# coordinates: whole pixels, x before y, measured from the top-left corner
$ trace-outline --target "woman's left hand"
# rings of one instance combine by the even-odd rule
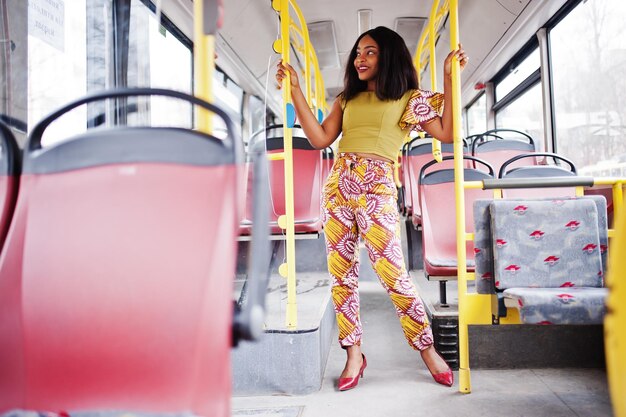
[[[461,44],[458,44],[459,48],[450,52],[446,58],[444,64],[444,76],[449,77],[451,76],[452,60],[455,56],[457,58],[460,66],[461,72],[468,62],[469,58],[465,53],[463,49]]]

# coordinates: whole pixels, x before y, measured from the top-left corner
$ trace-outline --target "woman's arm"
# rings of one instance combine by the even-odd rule
[[[312,113],[299,85],[298,77],[295,70],[289,65],[280,61],[277,68],[276,78],[279,84],[279,89],[286,76],[287,70],[290,74],[291,86],[291,96],[296,111],[296,115],[311,145],[317,149],[322,149],[331,145],[339,135],[341,131],[343,112],[341,107],[339,97],[334,102],[329,114],[320,125],[316,116]]]
[[[442,117],[437,117],[423,124],[422,127],[427,133],[441,141],[447,143],[453,143],[452,91],[452,80],[451,76],[452,60],[455,56],[458,60],[462,71],[469,59],[466,55],[460,44],[458,49],[451,51],[444,61],[444,107]]]

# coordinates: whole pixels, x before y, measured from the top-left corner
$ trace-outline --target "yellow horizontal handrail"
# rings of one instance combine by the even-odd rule
[[[267,159],[270,160],[284,160],[285,158],[285,153],[283,152],[275,152],[277,153],[273,153],[267,154]]]

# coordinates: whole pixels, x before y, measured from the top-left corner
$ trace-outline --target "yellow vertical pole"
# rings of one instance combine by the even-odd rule
[[[316,60],[314,56],[311,56],[312,63],[313,69],[313,86],[314,84],[313,100],[315,105],[312,108],[314,114],[317,118],[319,106],[320,106],[319,88],[318,71],[317,69],[318,65]],[[311,47],[310,53],[313,54],[313,50]]]
[[[626,324],[626,285],[624,278],[626,271],[621,257],[626,255],[626,217],[623,212],[615,210],[614,214],[616,235],[611,244],[609,266],[607,277],[607,285],[609,292],[606,303],[608,312],[604,320],[605,348],[608,382],[609,380],[609,391],[613,407],[613,411],[616,417],[626,417],[626,399],[624,395],[626,391],[626,339],[624,331]],[[619,186],[620,192],[623,184],[620,180],[615,186]],[[616,196],[616,188],[614,188],[614,199]]]
[[[430,31],[428,40],[429,48],[429,64],[430,68],[431,90],[437,90],[437,81],[436,62],[435,39],[436,35],[435,26],[433,20],[433,24],[428,26]],[[431,10],[431,18],[433,18],[435,9]],[[433,7],[436,7],[438,2],[439,1],[435,0]]]
[[[284,167],[285,189],[285,202],[286,214],[279,219],[279,225],[286,230],[286,267],[287,289],[286,327],[294,330],[297,326],[296,282],[295,259],[295,249],[293,175],[293,154],[292,131],[289,118],[295,117],[295,110],[291,98],[291,84],[289,72],[283,83],[282,88],[284,105],[283,110]],[[272,7],[280,13],[280,19],[281,39],[276,43],[274,49],[282,55],[283,62],[290,63],[290,27],[289,0],[273,0]]]
[[[613,198],[614,218],[615,220],[619,216],[622,211],[623,206],[624,202],[623,198],[623,187],[624,185],[622,181],[617,181],[613,186]]]
[[[304,37],[305,61],[305,76],[306,82],[305,84],[307,101],[311,109],[313,108],[312,104],[313,102],[312,97],[311,74],[311,45],[308,30],[308,28],[304,27],[302,29]],[[300,18],[300,13],[298,13],[298,14]]]
[[[439,0],[434,0],[431,9],[429,20],[429,64],[430,68],[431,90],[436,92],[437,86],[436,63],[435,41],[436,39],[436,18],[439,5]],[[435,137],[432,143],[432,154],[434,159],[438,162],[442,162],[441,143]]]
[[[311,61],[312,48],[308,28],[306,25],[306,21],[299,8],[295,2],[291,2],[292,5],[298,19],[300,25],[298,31],[303,40],[304,46],[305,72],[304,76],[305,80],[305,95],[309,106],[312,110],[312,96],[311,73],[312,59]]]
[[[426,22],[426,26],[423,30],[418,42],[417,47],[413,61],[414,66],[417,72],[417,77],[420,88],[422,87],[421,77],[422,69],[422,56],[424,51],[424,47],[429,35],[431,31],[431,26],[435,23],[430,19]],[[431,7],[431,15],[433,9]]]
[[[310,64],[310,53],[311,49],[308,31],[306,27],[306,23],[300,11],[295,3],[291,2],[291,4],[299,20],[300,26],[296,25],[296,23],[290,20],[290,28],[298,35],[299,35],[302,41],[302,46],[294,39],[294,43],[295,49],[299,51],[305,58],[305,62],[304,75],[303,79],[305,83],[304,93],[306,98],[307,103],[311,106],[311,94]]]
[[[313,49],[311,49],[313,63],[315,71],[314,70],[315,86],[315,115],[317,119],[321,122],[319,115],[320,111],[323,115],[325,108],[325,95],[323,86],[323,82],[319,65],[317,58]]]
[[[213,102],[213,88],[212,84],[214,76],[215,36],[204,34],[204,12],[203,1],[197,0],[194,3],[194,56],[195,96],[209,102]],[[212,113],[204,109],[197,107],[197,126],[198,130],[211,134],[213,129],[212,122]]]
[[[467,295],[466,243],[465,222],[464,180],[463,169],[463,144],[461,135],[461,97],[460,68],[458,60],[455,58],[452,63],[452,97],[453,119],[454,153],[455,183],[456,215],[457,243],[458,275],[459,330],[459,350],[460,356],[459,379],[459,392],[464,393],[471,393],[471,386],[469,365],[468,326],[468,314],[467,309],[469,302]],[[450,14],[450,49],[457,49],[459,42],[458,7],[458,0],[450,0],[449,10]]]
[[[416,55],[413,62],[417,72],[418,85],[421,87],[421,56],[423,52],[423,42],[428,31],[428,28],[425,28],[422,36],[421,36],[417,46]]]

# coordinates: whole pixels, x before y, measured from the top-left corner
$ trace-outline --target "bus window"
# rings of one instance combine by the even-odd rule
[[[248,126],[249,126],[248,133],[248,139],[256,132],[261,129],[265,127],[265,103],[261,99],[256,96],[250,96],[249,101]]]
[[[527,133],[533,138],[538,151],[543,147],[543,124],[541,84],[537,83],[505,107],[496,112],[496,128],[509,128],[523,131]]]
[[[109,88],[129,86],[144,86],[168,88],[190,93],[192,89],[192,64],[191,41],[187,39],[165,18],[164,25],[159,24],[154,13],[140,0],[131,1],[128,55],[121,60],[122,64],[115,68],[112,52],[113,42],[112,8],[110,2],[103,0],[79,0],[70,7],[61,1],[48,1],[36,0],[29,2],[28,49],[28,122],[29,128],[53,110],[70,101],[89,93]],[[152,125],[154,120],[164,124],[190,127],[193,119],[191,104],[175,101],[164,103],[165,98],[144,98],[128,101],[128,122]],[[93,127],[113,122],[111,108],[103,102],[78,108],[64,116],[51,125],[42,141],[44,146],[82,132],[88,127]],[[72,39],[72,45],[68,44],[67,39]]]
[[[28,11],[28,2],[5,2],[0,9],[0,32],[4,38],[0,44],[0,50],[4,51],[0,55],[0,114],[22,121],[20,128],[14,126],[13,133],[19,143],[24,143],[26,131],[27,111],[27,73],[28,51],[26,47],[28,35],[28,26],[26,22]]]
[[[223,72],[219,68],[214,71],[213,87],[214,103],[226,112],[230,117],[239,136],[241,137],[243,89],[238,85]],[[213,132],[216,137],[223,138],[226,136],[226,127],[222,120],[218,118],[214,118],[214,128]]]
[[[480,134],[488,130],[487,127],[487,111],[486,94],[482,93],[467,109],[467,135]]]
[[[70,5],[59,2],[46,2],[38,0],[28,2],[28,101],[28,126],[31,130],[37,122],[52,111],[71,100],[85,95],[87,91],[87,29],[87,13],[93,11],[92,7],[86,8],[86,0],[77,0]],[[86,127],[87,115],[86,108],[82,107],[68,114],[52,125],[43,141],[44,145],[83,131]]]
[[[590,2],[582,2],[558,23],[550,32],[553,78],[554,104],[556,131],[556,151],[574,161],[582,175],[599,176],[626,176],[626,108],[626,99],[623,94],[626,89],[626,50],[623,43],[626,33],[624,22],[626,18],[626,3],[620,0],[598,0]]]
[[[192,81],[192,59],[191,41],[178,32],[166,18],[162,18],[162,24],[158,23],[156,14],[141,0],[132,0],[131,5],[129,40],[128,73],[127,78],[129,86],[138,86],[171,89],[188,93],[192,93],[193,86]],[[150,125],[159,125],[178,126],[186,128],[192,127],[193,116],[192,107],[189,103],[158,97],[143,97],[138,100],[138,108],[136,112],[131,111],[128,116],[129,122]]]
[[[502,99],[537,70],[540,68],[540,60],[539,49],[535,48],[531,54],[527,57],[518,65],[511,69],[511,73],[497,83],[495,88],[496,102]]]

